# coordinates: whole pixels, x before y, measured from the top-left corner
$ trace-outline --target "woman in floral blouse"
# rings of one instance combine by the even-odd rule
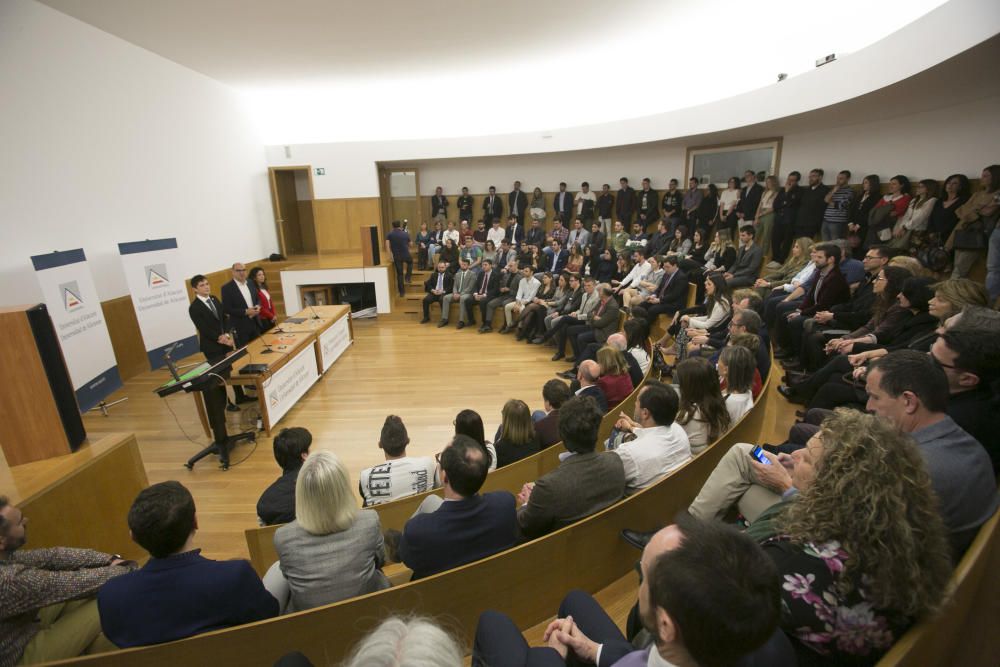
[[[790,473],[773,457],[771,465],[754,464],[754,469],[769,468],[762,476],[787,477],[797,492],[763,513],[748,532],[760,541],[782,576],[782,628],[794,641],[801,665],[873,665],[914,622],[935,610],[941,602],[952,567],[943,525],[922,457],[912,441],[881,418],[843,408],[827,419],[805,448],[793,453]]]

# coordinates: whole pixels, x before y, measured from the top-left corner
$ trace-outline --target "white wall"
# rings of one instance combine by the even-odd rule
[[[278,250],[270,207],[263,148],[235,92],[218,83],[31,0],[4,0],[0,5],[0,153],[3,161],[0,182],[0,281],[4,284],[0,304],[25,303],[41,299],[29,258],[33,254],[82,247],[91,261],[101,300],[128,294],[116,243],[177,236],[187,274],[217,270],[236,260],[256,259]]]
[[[775,123],[781,119],[818,112],[896,84],[953,57],[1000,33],[1000,4],[994,0],[952,0],[877,43],[823,67],[764,88],[716,102],[652,115],[642,115],[642,109],[626,110],[639,116],[595,125],[561,128],[548,132],[435,139],[290,145],[291,157],[286,157],[283,145],[268,146],[267,163],[274,165],[308,164],[326,169],[326,175],[313,178],[317,198],[370,197],[379,194],[375,163],[381,161],[412,162],[453,157],[514,156],[573,151],[654,142],[697,136],[700,140],[738,128]],[[927,91],[927,95],[946,99],[953,91]],[[978,129],[982,137],[993,124]],[[430,183],[422,175],[421,190]],[[905,107],[893,110],[905,114]]]

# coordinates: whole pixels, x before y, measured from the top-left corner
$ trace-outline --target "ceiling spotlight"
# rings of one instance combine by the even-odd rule
[[[777,78],[778,83],[787,79],[788,75],[787,73],[778,73]]]

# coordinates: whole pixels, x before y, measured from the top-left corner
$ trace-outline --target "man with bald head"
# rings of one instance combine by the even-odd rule
[[[608,410],[608,406],[607,399],[602,389],[596,384],[601,372],[599,364],[593,360],[585,360],[580,365],[577,371],[576,378],[579,388],[575,390],[575,395],[583,397],[590,397],[594,400],[602,415],[606,414]]]
[[[641,630],[629,641],[592,596],[580,590],[571,591],[562,602],[556,619],[544,632],[545,647],[530,648],[513,622],[503,614],[492,610],[482,613],[478,624],[472,664],[496,667],[552,667],[570,664],[592,664],[601,667],[645,667],[649,665],[769,665],[794,663],[794,650],[778,628],[780,609],[780,580],[776,567],[751,538],[720,522],[701,521],[682,513],[675,524],[658,531],[646,546],[640,562],[641,580],[636,611]]]
[[[259,295],[256,286],[247,281],[247,268],[241,263],[237,262],[232,265],[232,279],[221,287],[221,299],[225,313],[229,316],[231,325],[235,332],[235,344],[237,348],[244,346],[259,336],[258,317],[260,312]]]

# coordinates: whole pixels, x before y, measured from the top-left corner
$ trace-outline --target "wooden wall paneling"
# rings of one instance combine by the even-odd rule
[[[321,199],[313,201],[314,222],[317,236],[317,252],[321,254],[333,252],[349,248],[349,232],[347,224],[346,200],[340,199]]]
[[[298,217],[302,242],[302,250],[303,254],[311,254],[317,252],[317,242],[312,200],[297,200]]]

